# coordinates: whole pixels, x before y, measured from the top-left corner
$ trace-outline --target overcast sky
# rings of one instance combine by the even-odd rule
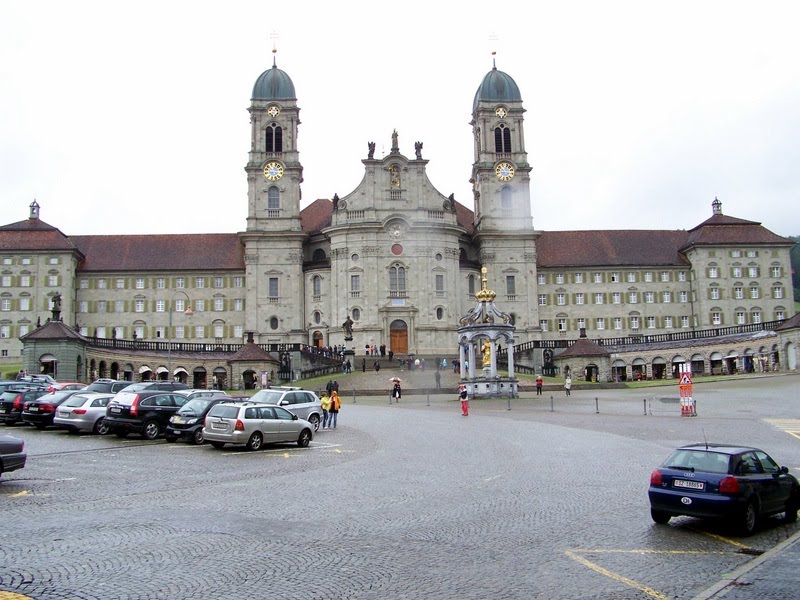
[[[497,67],[516,79],[526,108],[525,139],[533,180],[531,194],[534,225],[539,230],[624,229],[690,229],[709,217],[715,195],[722,201],[724,214],[760,222],[779,235],[800,235],[800,6],[797,2],[681,1],[436,2],[411,0],[401,3],[297,1],[281,3],[230,0],[224,3],[7,0],[0,3],[0,225],[23,220],[34,197],[41,206],[41,219],[68,234],[237,232],[245,228],[247,207],[245,166],[250,145],[249,104],[254,81],[272,65],[273,32],[277,33],[277,65],[293,78],[300,108],[299,150],[304,170],[303,207],[315,199],[347,195],[361,181],[368,140],[377,142],[376,158],[390,150],[392,130],[397,128],[401,153],[413,158],[415,141],[422,141],[430,180],[439,191],[473,208],[469,180],[472,160],[471,108],[474,95],[496,52]]]

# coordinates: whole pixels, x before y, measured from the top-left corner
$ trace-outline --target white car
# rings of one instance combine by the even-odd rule
[[[71,433],[90,432],[100,435],[105,435],[109,433],[109,429],[104,423],[107,405],[114,397],[114,393],[101,393],[91,392],[89,393],[77,393],[58,406],[53,422],[55,426],[66,429]]]
[[[213,407],[206,416],[203,432],[204,439],[216,448],[221,448],[226,444],[245,445],[248,450],[259,450],[264,444],[294,442],[301,447],[307,447],[313,436],[313,425],[281,407],[250,402],[238,403],[227,403],[223,402]]]

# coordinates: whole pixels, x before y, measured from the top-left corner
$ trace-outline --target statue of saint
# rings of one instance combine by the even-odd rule
[[[61,309],[62,295],[58,292],[56,292],[53,296],[52,298],[53,308],[54,311],[60,311]]]
[[[422,153],[423,143],[419,141],[415,142],[415,151],[417,161],[422,159]]]
[[[369,143],[368,141],[368,159],[372,160],[373,158],[374,160],[375,146],[375,142],[370,141]]]
[[[345,337],[351,339],[352,339],[353,329],[353,321],[348,314],[347,318],[342,326],[345,332]]]
[[[492,345],[491,341],[487,340],[483,342],[482,349],[482,362],[483,366],[489,366],[491,363],[491,359]]]

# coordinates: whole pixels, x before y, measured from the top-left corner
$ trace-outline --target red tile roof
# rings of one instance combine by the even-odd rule
[[[27,219],[27,220],[14,223],[0,227],[0,250],[5,251],[77,251],[76,245],[58,229],[38,219]]]
[[[86,258],[78,269],[83,272],[104,271],[169,271],[196,270],[201,271],[244,270],[243,247],[237,234],[165,234],[159,235],[75,236],[71,238]]]
[[[542,267],[595,267],[632,266],[688,266],[688,260],[678,251],[687,240],[687,231],[613,230],[595,230],[593,231],[562,231],[544,232],[537,241],[537,266]]]
[[[745,245],[772,244],[784,244],[793,245],[793,241],[773,233],[757,222],[740,219],[720,214],[715,214],[704,222],[690,230],[685,249],[698,245],[728,244]]]

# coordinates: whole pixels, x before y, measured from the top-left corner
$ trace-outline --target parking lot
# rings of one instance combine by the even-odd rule
[[[650,472],[674,447],[691,441],[736,442],[761,447],[798,475],[800,471],[800,414],[795,398],[800,376],[788,375],[695,385],[698,417],[680,417],[677,386],[635,391],[583,390],[512,400],[472,401],[469,417],[462,417],[454,395],[404,397],[402,403],[389,405],[386,398],[345,397],[337,431],[319,431],[308,449],[287,445],[252,451],[127,438],[83,436],[18,427],[1,430],[24,438],[29,456],[27,468],[4,476],[0,485],[2,536],[0,547],[0,600],[4,591],[39,599],[74,598],[512,598],[689,598],[798,531],[798,525],[772,520],[750,538],[741,538],[719,524],[681,518],[659,527],[650,521],[647,488]]]

